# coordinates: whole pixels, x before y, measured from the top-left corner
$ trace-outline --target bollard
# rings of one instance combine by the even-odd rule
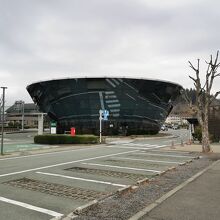
[[[175,149],[174,142],[173,140],[171,143],[171,147],[169,148],[174,149]]]
[[[184,143],[182,139],[181,140],[181,147],[184,147]]]

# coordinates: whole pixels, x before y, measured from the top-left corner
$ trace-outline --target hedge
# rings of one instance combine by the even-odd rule
[[[57,144],[93,144],[98,143],[98,137],[93,135],[77,135],[73,136],[67,135],[50,134],[48,135],[38,135],[34,137],[34,143],[39,144],[52,144],[50,145]]]

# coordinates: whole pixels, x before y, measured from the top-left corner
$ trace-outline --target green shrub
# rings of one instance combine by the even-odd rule
[[[52,144],[50,145],[57,144],[93,144],[98,143],[98,137],[93,135],[77,135],[73,136],[67,135],[59,135],[56,134],[52,135],[38,135],[34,137],[34,143],[39,144]]]

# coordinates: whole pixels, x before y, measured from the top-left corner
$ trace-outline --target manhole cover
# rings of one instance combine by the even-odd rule
[[[3,183],[12,186],[26,189],[35,191],[52,195],[56,196],[69,198],[71,199],[88,200],[88,201],[96,199],[107,195],[107,193],[99,192],[96,191],[73,187],[60,184],[46,182],[44,181],[40,181],[32,179],[25,178],[21,178],[21,179],[14,180]]]

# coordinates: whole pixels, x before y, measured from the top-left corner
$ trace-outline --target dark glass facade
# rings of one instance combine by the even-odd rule
[[[33,100],[39,107],[41,111],[48,113],[50,118],[58,122],[58,129],[60,133],[70,130],[70,127],[76,127],[76,133],[91,133],[98,134],[99,130],[99,109],[107,109],[110,113],[109,120],[103,122],[104,129],[103,130],[105,134],[130,134],[153,133],[158,132],[172,108],[172,102],[179,95],[182,88],[181,86],[173,83],[156,80],[121,78],[73,78],[69,79],[65,79],[45,81],[40,82],[29,85],[27,89]]]

